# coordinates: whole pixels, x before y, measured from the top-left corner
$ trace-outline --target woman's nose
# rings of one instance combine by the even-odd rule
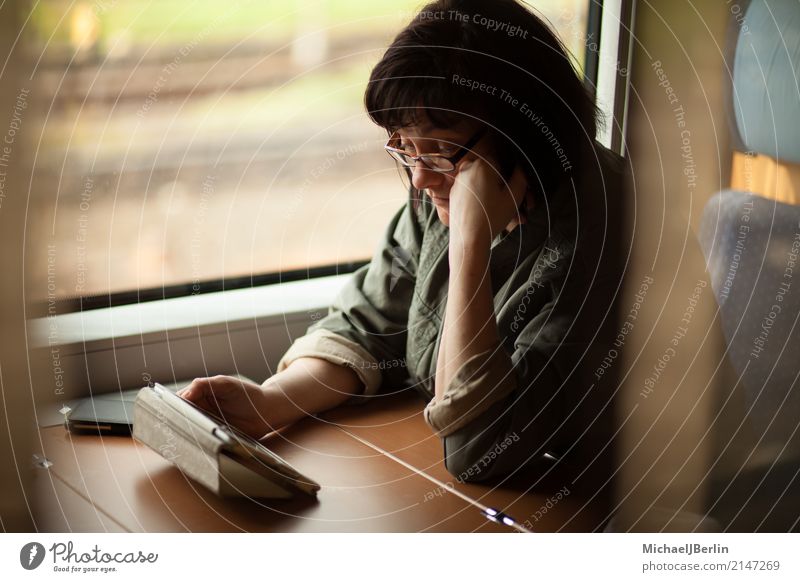
[[[442,173],[433,171],[427,168],[420,162],[414,166],[412,176],[412,183],[415,188],[419,190],[439,186],[444,177]]]

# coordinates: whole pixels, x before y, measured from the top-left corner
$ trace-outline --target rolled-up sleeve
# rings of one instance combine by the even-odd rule
[[[470,423],[482,414],[496,402],[505,398],[517,388],[516,375],[511,358],[501,345],[496,348],[482,352],[471,357],[458,369],[442,398],[438,400],[431,400],[424,410],[424,418],[440,437],[445,437]]]
[[[508,374],[495,376],[476,376],[456,388],[465,393],[464,397],[448,404],[445,398],[439,403],[447,408],[439,413],[450,422],[438,431],[443,443],[445,466],[455,476],[469,475],[468,480],[483,480],[512,471],[540,458],[546,453],[561,452],[563,440],[559,435],[559,427],[565,419],[564,410],[565,393],[564,382],[570,372],[561,368],[568,358],[548,356],[532,345],[519,345],[515,353]],[[560,345],[558,351],[575,353],[574,346]]]
[[[370,263],[356,271],[338,294],[325,317],[309,327],[305,336],[298,338],[279,362],[278,372],[300,357],[316,357],[353,368],[364,385],[364,395],[370,395],[378,391],[382,384],[399,385],[408,378],[406,348],[409,311],[414,291],[418,261],[423,235],[423,226],[419,209],[415,209],[410,199],[392,218]]]
[[[297,359],[304,357],[316,357],[338,365],[343,365],[353,369],[364,386],[364,395],[370,395],[376,393],[381,383],[380,366],[373,356],[360,345],[343,337],[323,329],[319,329],[297,339],[279,361],[276,372],[281,372]]]
[[[509,473],[529,463],[539,462],[547,452],[561,458],[565,453],[595,451],[581,456],[589,459],[604,444],[612,416],[608,386],[593,384],[587,377],[586,361],[598,361],[598,355],[610,345],[598,330],[600,316],[597,311],[581,310],[582,293],[586,293],[586,286],[559,293],[544,304],[516,338],[512,354],[503,345],[492,351],[477,354],[462,365],[439,401],[429,403],[424,412],[425,419],[442,439],[446,467],[450,473],[462,480],[478,481]],[[590,296],[604,297],[608,303],[607,290],[592,290]]]

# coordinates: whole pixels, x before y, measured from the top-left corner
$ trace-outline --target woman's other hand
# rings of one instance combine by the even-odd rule
[[[519,209],[527,195],[529,205],[532,201],[527,193],[527,183],[524,173],[517,166],[508,182],[504,181],[497,170],[481,157],[463,160],[458,167],[458,172],[450,192],[450,235],[458,240],[469,243],[476,242],[488,244],[505,228],[525,220]]]
[[[266,400],[263,388],[259,385],[230,376],[218,375],[213,377],[199,378],[194,379],[189,385],[177,392],[179,396],[195,404],[202,409],[215,415],[254,438],[258,439],[273,430],[264,414],[267,409]]]

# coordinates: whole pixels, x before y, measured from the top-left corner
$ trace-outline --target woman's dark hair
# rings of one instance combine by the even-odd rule
[[[488,125],[492,150],[501,164],[499,170],[507,177],[519,163],[531,187],[545,195],[549,195],[570,172],[580,172],[581,153],[593,144],[596,131],[597,109],[573,66],[563,45],[546,24],[517,0],[440,0],[427,4],[397,36],[371,74],[365,96],[366,109],[373,121],[390,132],[417,123],[422,113],[436,126],[444,128],[470,118]]]

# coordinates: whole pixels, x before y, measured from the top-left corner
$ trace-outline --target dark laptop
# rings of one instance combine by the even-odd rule
[[[132,430],[134,405],[140,388],[129,390],[100,394],[80,400],[68,415],[66,425],[70,432],[81,434],[103,434],[130,435]],[[161,384],[163,387],[174,393],[188,385],[191,381],[186,380],[176,383]],[[252,382],[249,378],[234,373],[233,377]]]

